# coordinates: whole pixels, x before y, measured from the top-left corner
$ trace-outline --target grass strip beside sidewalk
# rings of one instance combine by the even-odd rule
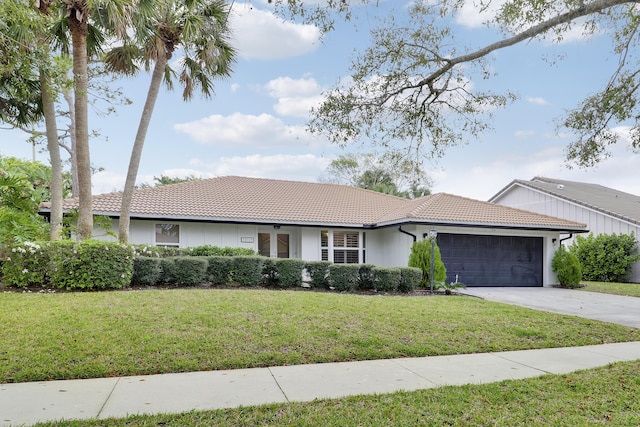
[[[0,382],[15,382],[150,374],[388,358],[455,354],[572,346],[628,341],[640,341],[640,330],[591,320],[542,312],[468,297],[444,297],[370,296],[316,292],[289,291],[197,289],[115,292],[36,294],[0,293]]]

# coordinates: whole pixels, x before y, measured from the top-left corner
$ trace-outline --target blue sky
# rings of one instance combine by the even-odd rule
[[[317,181],[331,160],[348,152],[363,153],[369,151],[358,144],[342,149],[303,131],[309,108],[321,101],[321,93],[348,75],[351,54],[367,45],[369,29],[376,26],[376,15],[390,13],[401,19],[405,3],[397,0],[381,2],[381,7],[358,7],[356,21],[337,24],[337,30],[321,38],[317,27],[281,21],[270,12],[264,0],[254,0],[250,3],[234,2],[233,26],[239,58],[231,78],[217,82],[215,95],[210,101],[197,97],[187,103],[182,101],[179,86],[172,93],[163,89],[159,97],[146,141],[139,173],[139,182],[149,182],[161,174],[173,176],[196,175],[206,177],[233,175],[309,181]],[[605,33],[585,39],[577,31],[559,45],[533,41],[497,52],[492,58],[492,68],[498,74],[487,81],[472,75],[473,86],[497,91],[509,89],[519,95],[518,101],[494,113],[493,129],[448,151],[443,158],[424,164],[434,183],[432,192],[446,192],[485,201],[514,179],[529,179],[540,176],[597,183],[640,195],[640,182],[634,172],[640,168],[640,157],[622,146],[613,148],[614,156],[591,170],[565,168],[563,150],[571,138],[555,135],[557,119],[586,96],[600,89],[607,81],[617,59],[610,55],[611,44]],[[144,74],[134,79],[121,79],[118,84],[134,104],[118,108],[118,114],[102,118],[92,114],[90,128],[99,130],[102,136],[91,143],[92,163],[105,169],[93,177],[94,194],[120,190],[124,183],[129,156],[150,76]],[[475,49],[499,37],[481,25],[483,17],[470,7],[455,17],[458,40]],[[0,155],[31,159],[31,149],[23,132],[2,130],[0,134]],[[46,152],[37,152],[37,159],[48,164]],[[624,136],[628,129],[622,126],[617,129]]]

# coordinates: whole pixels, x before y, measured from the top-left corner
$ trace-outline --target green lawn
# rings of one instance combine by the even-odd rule
[[[523,380],[514,380],[482,385],[452,386],[426,390],[379,395],[356,396],[341,399],[319,400],[307,403],[294,403],[211,411],[190,412],[174,415],[135,416],[123,419],[46,423],[37,426],[58,427],[101,426],[107,427],[166,426],[314,426],[335,427],[364,426],[416,426],[420,425],[449,426],[518,426],[541,425],[566,426],[608,425],[617,426],[640,426],[640,361],[619,363],[605,367],[563,375],[551,375]]]
[[[469,297],[371,296],[317,292],[290,291],[194,289],[81,293],[0,293],[0,382],[12,382],[162,373],[400,357],[452,354],[569,346],[640,340],[640,330],[627,327],[500,304]]]
[[[617,283],[595,282],[583,282],[581,283],[586,286],[579,288],[579,290],[611,294],[636,297],[640,297],[640,284],[632,283]]]

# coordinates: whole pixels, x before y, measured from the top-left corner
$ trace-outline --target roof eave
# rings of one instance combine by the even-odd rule
[[[495,203],[495,201],[499,199],[505,194],[510,191],[513,187],[520,184],[520,180],[513,180],[508,184],[500,190],[493,196],[489,199],[488,200],[489,203]]]
[[[411,224],[440,226],[463,227],[470,228],[474,227],[483,228],[506,229],[531,230],[542,231],[553,231],[563,233],[587,233],[590,231],[586,227],[586,225],[582,227],[578,226],[573,227],[547,224],[548,225],[528,224],[498,223],[486,222],[445,221],[437,219],[423,219],[408,218],[401,220],[394,220],[376,224],[374,228],[380,228],[394,226]]]
[[[188,215],[163,215],[143,213],[131,213],[131,220],[175,221],[217,223],[264,225],[294,226],[313,227],[352,228],[372,228],[372,224],[334,222],[312,221],[294,221],[281,219],[267,218],[249,218],[227,217],[192,216]],[[94,212],[94,215],[108,216],[115,219],[119,218],[120,212],[105,211],[103,212]]]

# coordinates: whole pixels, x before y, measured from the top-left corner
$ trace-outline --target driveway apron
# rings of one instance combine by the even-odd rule
[[[526,288],[505,287],[487,288],[464,288],[460,293],[475,296],[488,300],[526,307],[539,310],[571,315],[634,327],[640,329],[640,298],[614,295],[592,292],[550,287]]]

